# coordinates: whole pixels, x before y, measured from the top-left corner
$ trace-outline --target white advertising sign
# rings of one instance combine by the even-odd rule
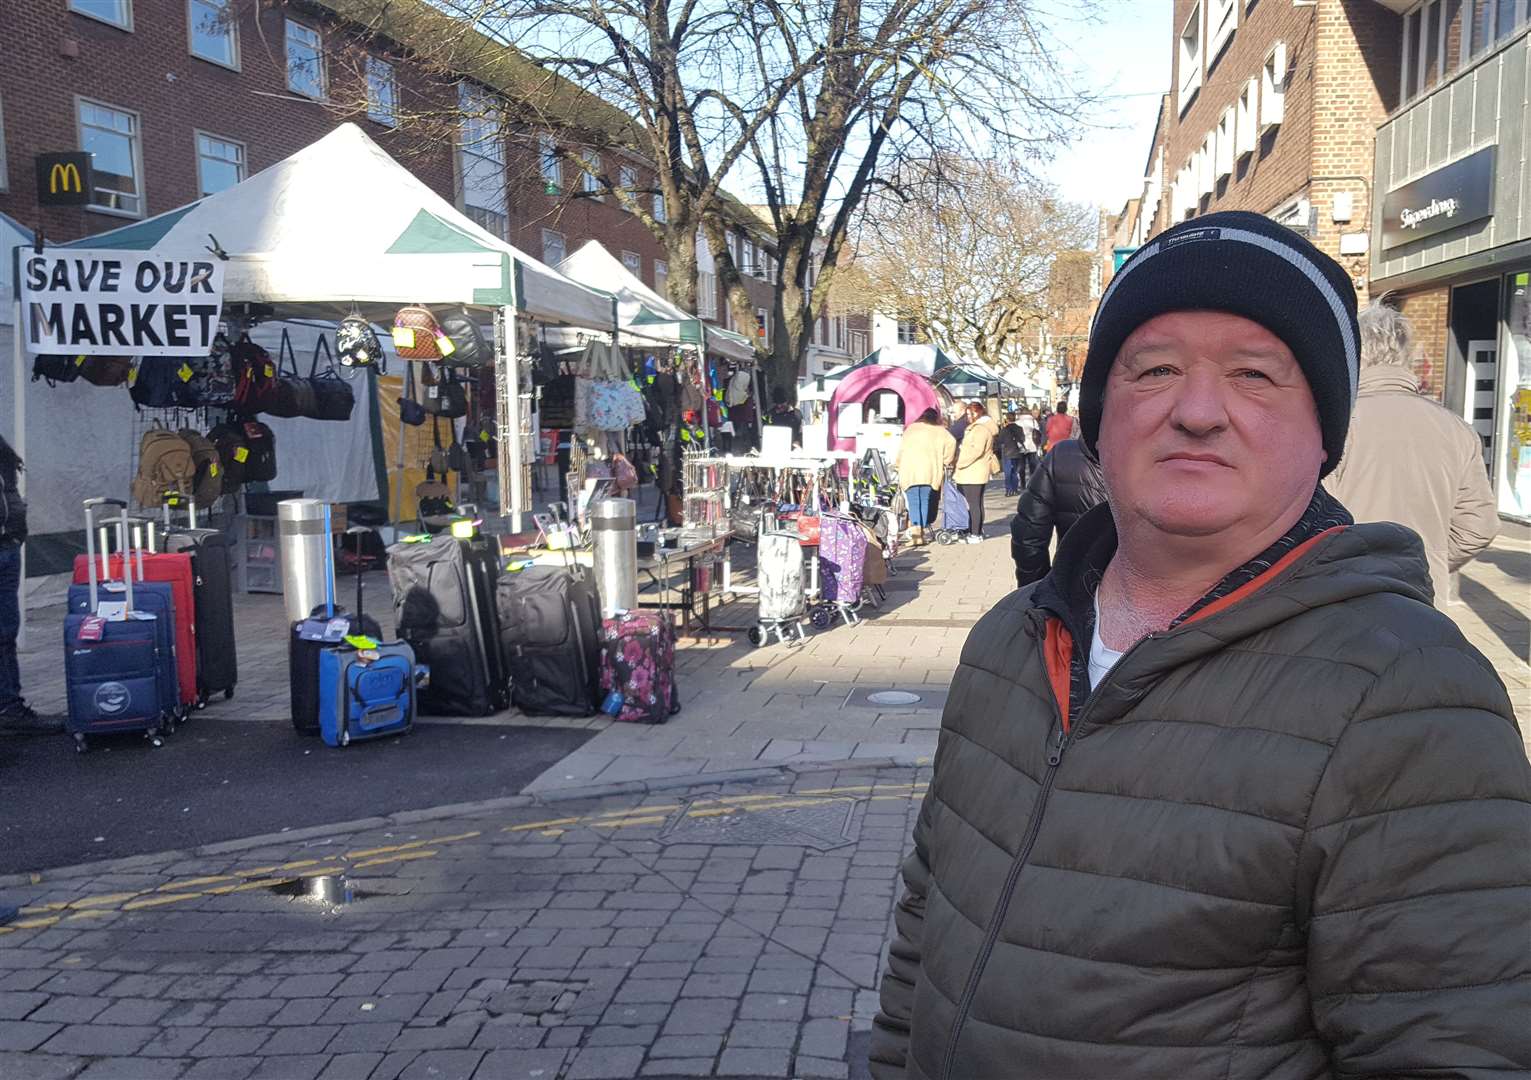
[[[100,249],[46,249],[40,254],[21,248],[18,274],[25,348],[32,353],[76,355],[149,355],[191,357],[208,355],[218,326],[223,288],[223,262],[211,256],[200,258]]]

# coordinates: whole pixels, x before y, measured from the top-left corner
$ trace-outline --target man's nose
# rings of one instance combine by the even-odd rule
[[[1215,432],[1227,426],[1228,419],[1225,399],[1226,387],[1219,373],[1198,366],[1187,373],[1178,386],[1171,419],[1176,426],[1191,434],[1200,436]]]

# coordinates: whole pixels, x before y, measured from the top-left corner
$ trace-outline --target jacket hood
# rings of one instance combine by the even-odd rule
[[[1247,580],[1142,642],[1156,647],[1131,649],[1102,690],[1123,709],[1149,689],[1158,675],[1308,612],[1380,593],[1395,594],[1428,606],[1433,599],[1423,545],[1414,532],[1393,523],[1340,524],[1324,529],[1264,566],[1264,556],[1242,569]],[[1082,517],[1060,544],[1054,568],[1031,595],[1031,606],[1061,620],[1080,655],[1087,649],[1093,629],[1093,595],[1117,545],[1116,531],[1109,507],[1101,504]],[[1343,513],[1343,509],[1320,490],[1319,496]],[[1115,711],[1110,703],[1102,702],[1101,713]]]

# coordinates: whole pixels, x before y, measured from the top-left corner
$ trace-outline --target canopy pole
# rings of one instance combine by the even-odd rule
[[[495,324],[495,373],[497,425],[498,487],[501,516],[509,516],[513,533],[522,533],[525,508],[522,408],[516,309],[512,304],[498,308]]]
[[[19,296],[13,301],[13,432],[12,447],[18,457],[25,461],[26,453],[26,419],[25,392],[26,384],[24,372],[25,347],[23,337],[22,305]],[[26,571],[26,548],[24,542],[20,547],[20,563],[18,589],[19,621],[16,642],[18,650],[25,648],[27,633],[27,608],[25,591]],[[17,477],[18,493],[25,499],[27,488],[26,472],[18,469]]]

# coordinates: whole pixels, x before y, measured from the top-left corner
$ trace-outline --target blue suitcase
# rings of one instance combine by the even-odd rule
[[[159,647],[166,630],[154,613],[136,609],[138,600],[131,581],[124,582],[122,611],[95,622],[102,599],[96,582],[92,514],[96,507],[110,505],[123,508],[123,533],[126,537],[126,504],[120,500],[92,499],[86,501],[86,531],[91,567],[86,603],[88,610],[66,614],[64,633],[67,709],[66,730],[75,737],[77,751],[87,750],[87,736],[99,734],[144,732],[155,746],[161,745],[160,732],[167,731],[177,702],[173,652],[166,658]],[[81,636],[89,622],[100,632],[96,639]]]
[[[138,580],[133,584],[132,603],[134,610],[155,616],[159,673],[159,691],[163,702],[178,702],[179,689],[175,645],[175,621],[176,615],[171,584]],[[93,601],[90,585],[70,585],[67,596],[67,610],[70,615],[88,615],[97,613],[97,604],[126,604],[126,585],[122,582],[101,582],[98,600]],[[167,732],[173,723],[184,718],[178,703],[167,715]]]
[[[410,732],[416,714],[416,669],[413,650],[406,642],[394,642],[361,649],[345,646],[326,648],[318,655],[319,679],[318,693],[320,734],[326,745],[344,747],[353,742]]]

